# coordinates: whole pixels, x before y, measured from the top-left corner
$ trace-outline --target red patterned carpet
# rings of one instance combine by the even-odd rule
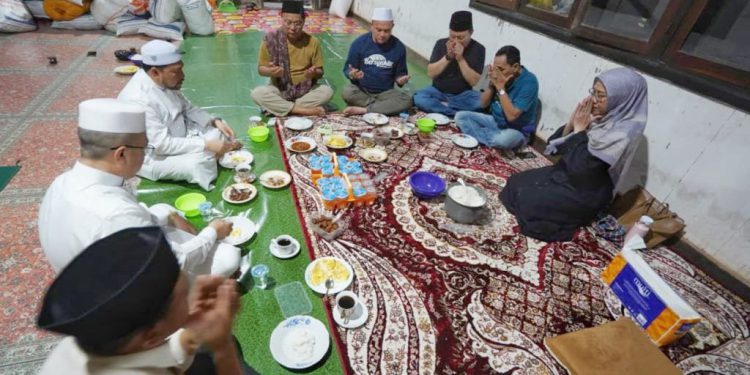
[[[565,374],[541,343],[544,338],[605,323],[624,314],[621,304],[600,280],[599,273],[618,249],[595,236],[590,228],[581,229],[570,243],[543,243],[520,235],[515,218],[505,210],[497,197],[509,175],[517,171],[548,164],[541,156],[527,161],[502,159],[495,151],[484,148],[468,151],[455,147],[449,139],[452,129],[438,131],[427,141],[410,135],[387,146],[388,160],[381,164],[364,163],[366,171],[377,181],[380,198],[372,207],[349,209],[343,217],[350,227],[338,240],[328,242],[307,229],[309,244],[316,257],[333,255],[349,261],[357,274],[352,289],[364,300],[371,314],[362,328],[337,331],[352,373],[361,374]],[[750,373],[750,346],[747,340],[750,321],[750,306],[711,280],[667,248],[646,253],[647,261],[707,320],[664,352],[686,373],[712,373],[733,374]],[[407,178],[413,171],[430,170],[449,180],[463,179],[487,190],[492,219],[484,226],[456,224],[444,214],[441,198],[424,202],[413,196]],[[323,210],[322,203],[310,180],[306,154],[286,154],[301,215],[307,218]],[[336,130],[361,131],[366,124],[358,119],[334,117],[316,122],[333,124]],[[284,140],[300,133],[279,128]],[[321,142],[321,136],[312,130],[303,133]]]

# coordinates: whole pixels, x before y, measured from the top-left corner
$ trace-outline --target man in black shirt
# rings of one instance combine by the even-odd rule
[[[433,49],[427,73],[433,80],[433,85],[424,88],[416,92],[414,96],[414,103],[422,111],[440,113],[450,116],[461,110],[480,111],[480,93],[471,89],[479,81],[485,59],[485,49],[483,45],[471,38],[473,32],[472,15],[469,11],[458,11],[452,14],[450,23],[449,38],[444,38],[437,41]]]

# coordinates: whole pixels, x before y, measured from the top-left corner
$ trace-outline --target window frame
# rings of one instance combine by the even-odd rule
[[[685,67],[665,60],[664,53],[675,31],[668,29],[664,39],[653,45],[653,50],[646,54],[641,54],[626,50],[615,45],[609,45],[573,33],[572,29],[546,22],[525,12],[494,6],[489,3],[496,0],[470,0],[468,8],[484,13],[532,32],[541,34],[551,39],[622,65],[631,67],[644,73],[666,81],[702,97],[723,102],[745,112],[750,113],[750,87],[741,85],[741,81],[732,81],[701,71],[699,75],[695,70],[690,70]],[[683,6],[677,14],[671,14],[667,17],[673,17],[674,22],[670,27],[676,30],[685,16],[689,4],[696,0],[683,0]],[[717,69],[725,70],[729,67],[717,63]],[[582,14],[582,6],[577,14]],[[523,46],[519,46],[523,52]]]
[[[575,0],[574,4],[571,7],[570,13],[566,16],[561,15],[546,11],[532,6],[528,6],[529,0],[521,0],[519,7],[520,12],[545,22],[568,29],[571,28],[581,5],[581,4],[587,0]]]
[[[743,71],[734,67],[713,61],[697,56],[682,52],[681,49],[701,15],[709,3],[709,0],[696,0],[687,11],[681,23],[664,52],[662,59],[667,63],[695,73],[705,75],[743,87],[750,90],[750,72]]]
[[[518,9],[519,1],[521,0],[473,0],[485,5],[498,7],[503,9],[514,10]]]
[[[580,0],[586,3],[579,7],[571,31],[578,36],[629,51],[642,55],[647,55],[653,52],[657,46],[663,45],[662,41],[666,40],[677,25],[679,20],[672,16],[679,13],[684,7],[686,0],[670,0],[663,13],[649,37],[646,41],[640,40],[618,35],[609,31],[588,26],[583,23],[584,17],[590,6],[591,0]]]

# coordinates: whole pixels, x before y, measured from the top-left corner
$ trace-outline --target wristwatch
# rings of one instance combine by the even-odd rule
[[[502,96],[507,94],[506,93],[504,89],[500,89],[497,93],[498,96]]]

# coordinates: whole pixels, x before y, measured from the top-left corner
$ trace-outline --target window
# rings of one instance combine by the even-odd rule
[[[750,111],[750,0],[471,0],[470,6],[479,10],[609,59],[631,66],[655,76],[665,78],[681,86]]]
[[[703,73],[723,80],[738,82],[741,86],[750,87],[750,32],[750,2],[739,0],[705,0],[697,2],[688,13],[681,28],[677,32],[666,54],[668,60],[694,72]]]
[[[583,1],[577,0],[525,0],[521,12],[525,13],[549,23],[566,28],[570,26],[579,4]]]
[[[581,36],[635,52],[644,53],[650,51],[653,46],[660,41],[670,22],[670,17],[662,17],[666,14],[673,14],[680,4],[680,0],[591,0],[584,8],[581,22],[573,29]]]

